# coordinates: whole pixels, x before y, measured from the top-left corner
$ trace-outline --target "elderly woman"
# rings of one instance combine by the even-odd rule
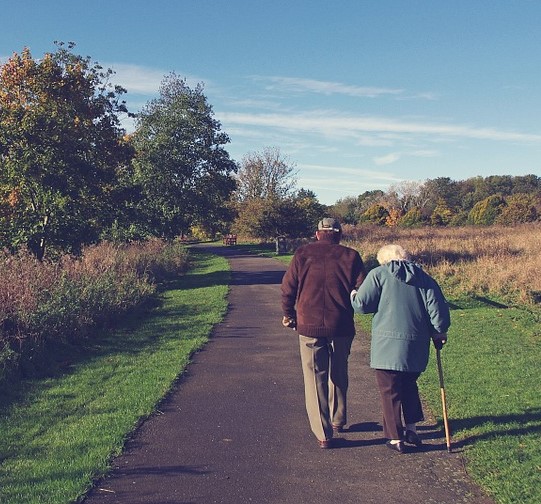
[[[405,451],[404,442],[418,446],[423,444],[416,431],[416,423],[424,419],[416,381],[428,364],[430,340],[439,349],[446,342],[450,319],[449,307],[436,281],[411,260],[407,252],[400,245],[386,245],[379,250],[377,257],[380,266],[370,271],[358,290],[350,292],[353,310],[358,313],[373,313],[370,366],[374,368],[382,402],[384,436],[388,438],[387,447],[400,453]],[[403,414],[405,425],[405,431],[402,421]]]

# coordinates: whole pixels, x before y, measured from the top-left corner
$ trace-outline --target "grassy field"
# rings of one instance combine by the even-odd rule
[[[111,456],[120,453],[128,433],[132,432],[142,419],[152,414],[161,398],[165,395],[189,361],[190,355],[206,342],[211,329],[222,317],[225,311],[229,277],[227,262],[223,259],[195,252],[192,271],[174,283],[167,283],[154,311],[133,319],[123,330],[94,337],[91,346],[83,349],[62,348],[64,367],[57,375],[21,382],[18,386],[3,390],[0,401],[0,502],[8,504],[72,503],[91,486],[93,477],[106,472]]]
[[[541,340],[539,315],[523,308],[503,308],[496,304],[465,299],[452,299],[452,323],[447,344],[441,354],[453,451],[463,454],[467,472],[498,504],[532,504],[541,502],[541,454],[538,449],[541,426],[541,388],[539,379]],[[442,409],[436,360],[433,354],[426,372],[421,375],[419,386],[425,402],[443,430]],[[370,331],[370,316],[360,316],[359,325],[366,331]]]
[[[486,227],[435,228],[388,228],[375,226],[349,229],[345,226],[344,243],[358,250],[367,265],[374,265],[377,251],[381,246],[391,243],[399,243],[411,253],[416,261],[438,280],[449,297],[471,296],[499,298],[508,303],[519,303],[539,306],[541,299],[541,275],[535,274],[539,267],[539,257],[541,249],[541,223],[532,223],[513,227],[494,226]]]

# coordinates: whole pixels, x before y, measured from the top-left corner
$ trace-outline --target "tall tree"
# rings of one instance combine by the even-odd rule
[[[192,90],[185,81],[173,73],[165,77],[161,84],[159,97],[149,102],[137,118],[133,144],[136,150],[135,167],[135,180],[140,185],[143,196],[140,207],[146,219],[146,225],[152,234],[168,238],[186,233],[192,225],[209,225],[220,220],[227,213],[226,204],[236,185],[232,175],[238,168],[223,146],[229,143],[229,137],[221,131],[221,123],[215,119],[212,108],[203,92],[203,87],[200,83]]]
[[[513,177],[513,187],[512,192],[514,193],[537,194],[541,193],[541,177],[531,174],[527,175]]]
[[[414,207],[421,209],[426,205],[426,197],[422,190],[423,184],[419,183],[421,182],[405,180],[391,185],[385,195],[381,198],[380,203],[386,207],[388,211],[395,210],[402,215]]]
[[[532,222],[538,219],[538,214],[536,205],[541,201],[533,194],[516,193],[506,197],[506,205],[501,209],[501,213],[497,217],[495,222],[499,224],[509,225],[513,225],[521,223]]]
[[[291,196],[297,182],[296,176],[297,172],[295,167],[286,156],[282,155],[279,148],[273,147],[267,147],[261,152],[253,152],[248,154],[242,159],[237,176],[237,200],[242,201],[253,199],[262,199],[279,200]]]
[[[358,211],[361,215],[373,205],[378,203],[385,193],[381,190],[373,190],[369,191],[366,191],[359,195],[357,199],[358,199]]]
[[[351,224],[355,225],[358,221],[360,216],[358,198],[353,196],[347,196],[340,199],[335,202],[330,209],[330,213],[337,218],[344,224]]]
[[[475,204],[468,214],[468,223],[476,225],[490,225],[494,224],[496,220],[501,213],[506,204],[504,198],[499,194],[489,196]]]
[[[295,194],[296,178],[296,168],[287,157],[283,155],[278,147],[267,147],[261,152],[252,152],[244,156],[241,162],[237,176],[237,189],[235,195],[235,204],[237,211],[237,217],[234,226],[240,233],[263,239],[275,238],[281,235],[296,236],[304,234],[313,216],[314,208],[318,208],[318,204],[314,194],[310,194],[304,189],[299,191],[300,196]]]
[[[116,184],[117,170],[129,162],[130,150],[123,139],[124,131],[120,126],[119,114],[127,112],[124,102],[119,99],[125,89],[109,85],[109,78],[113,72],[103,68],[88,57],[72,54],[73,44],[57,43],[57,52],[45,54],[41,60],[34,60],[29,50],[25,48],[20,55],[16,53],[0,68],[0,195],[3,199],[0,217],[0,245],[15,249],[26,244],[40,260],[47,251],[78,253],[82,245],[97,240],[101,229],[108,223],[114,206],[112,191]]]
[[[421,191],[426,204],[423,209],[424,212],[427,217],[432,215],[436,208],[441,209],[441,205],[445,205],[448,209],[452,209],[460,207],[460,196],[457,183],[448,177],[438,177],[438,178],[426,180],[423,185]]]

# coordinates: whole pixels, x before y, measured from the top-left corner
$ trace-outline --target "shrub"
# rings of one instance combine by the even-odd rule
[[[154,240],[139,244],[119,245],[104,243],[87,248],[81,258],[63,257],[58,263],[40,262],[28,253],[13,255],[4,252],[0,257],[0,275],[11,280],[0,285],[0,379],[20,364],[21,360],[31,360],[51,342],[76,342],[91,335],[93,329],[109,325],[132,309],[140,305],[154,293],[156,283],[186,270],[188,259],[187,250],[178,242],[166,242]]]
[[[496,223],[506,225],[513,225],[521,223],[533,222],[537,219],[536,200],[535,195],[521,193],[517,193],[506,197],[506,205],[502,210],[500,214],[496,219]]]
[[[410,209],[407,213],[400,218],[397,225],[401,227],[417,227],[422,225],[423,220],[421,212],[419,208],[415,207]]]
[[[491,225],[495,223],[497,218],[501,212],[506,203],[501,195],[492,195],[475,204],[468,216],[468,223],[476,225]]]
[[[385,225],[386,221],[389,216],[389,212],[382,205],[376,204],[371,206],[362,214],[360,218],[360,222],[372,223],[380,225]]]

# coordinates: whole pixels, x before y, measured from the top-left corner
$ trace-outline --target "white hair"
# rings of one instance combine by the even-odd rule
[[[380,265],[382,265],[394,260],[410,260],[410,255],[404,248],[399,245],[395,244],[389,244],[381,247],[377,253],[377,259]]]

